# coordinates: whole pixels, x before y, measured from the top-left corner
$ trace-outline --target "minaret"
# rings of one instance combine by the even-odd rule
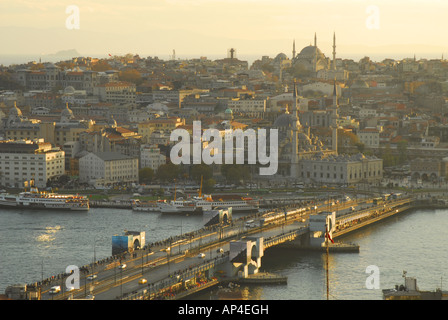
[[[333,98],[333,109],[337,109],[338,107],[338,101],[337,92],[336,83],[336,79],[334,79],[334,83]]]
[[[336,70],[336,39],[335,34],[334,32],[333,41],[333,70]]]
[[[293,48],[292,55],[292,59],[294,59],[296,55],[295,42],[295,38],[293,41]]]
[[[337,149],[338,131],[337,133],[338,126],[337,122],[338,116],[338,106],[339,108],[338,102],[336,86],[336,79],[334,82],[333,98],[333,102],[331,120],[330,126],[332,130],[332,150],[336,152],[337,155]]]
[[[294,102],[294,112],[292,118],[291,116],[292,122],[292,135],[291,144],[292,142],[291,151],[291,169],[290,173],[292,179],[297,179],[299,174],[299,168],[298,164],[299,160],[298,151],[298,137],[300,126],[300,122],[298,114],[298,99],[296,83],[294,80],[294,90],[293,94]]]
[[[315,32],[314,41],[314,48],[315,52],[314,57],[314,72],[317,72],[318,57],[317,46],[317,36]]]

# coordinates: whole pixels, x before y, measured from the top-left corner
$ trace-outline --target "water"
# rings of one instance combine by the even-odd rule
[[[64,271],[68,265],[85,265],[91,262],[95,253],[97,260],[111,255],[111,239],[113,234],[121,234],[124,229],[132,231],[146,231],[146,242],[158,241],[178,234],[192,231],[202,227],[202,216],[181,217],[177,216],[163,216],[159,214],[109,209],[92,209],[88,212],[57,212],[2,210],[0,216],[0,290],[2,294],[7,286],[16,283],[30,283],[41,280],[43,270],[44,278]],[[448,210],[421,210],[410,212],[387,220],[347,236],[340,240],[357,243],[360,247],[360,253],[349,253],[329,254],[330,299],[350,300],[354,299],[369,300],[383,299],[381,289],[390,288],[402,283],[402,271],[406,270],[409,276],[416,277],[419,288],[423,290],[433,290],[448,279],[448,270],[445,266],[448,259],[448,253],[445,247],[448,239]],[[310,253],[282,250],[273,248],[266,251],[262,261],[262,270],[288,276],[288,284],[275,286],[244,286],[240,287],[244,299],[259,300],[321,300],[326,299],[325,272],[325,255],[321,253]],[[379,268],[380,289],[366,289],[367,272],[366,268],[372,264]],[[196,297],[200,299],[211,299],[214,293],[208,292]]]

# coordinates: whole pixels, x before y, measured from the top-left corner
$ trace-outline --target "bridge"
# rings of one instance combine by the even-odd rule
[[[216,210],[219,215],[227,215],[226,219],[214,217],[217,224],[207,226],[194,232],[149,245],[144,244],[144,237],[139,238],[142,248],[134,248],[131,244],[128,250],[85,266],[81,267],[79,287],[71,291],[66,290],[66,282],[71,274],[64,274],[49,282],[28,285],[26,298],[31,299],[56,300],[69,299],[98,299],[103,300],[126,299],[180,299],[220,283],[231,281],[234,282],[252,279],[258,275],[265,250],[281,246],[305,250],[322,250],[329,246],[330,251],[350,251],[355,252],[359,249],[356,245],[326,242],[325,233],[329,234],[331,238],[336,239],[355,230],[418,206],[419,202],[411,196],[390,199],[367,198],[363,199],[337,202],[323,201],[312,206],[271,211],[234,220],[226,209]],[[269,282],[279,280],[274,277],[267,276],[256,278],[260,281]],[[61,292],[52,295],[49,289],[54,286],[60,286]]]

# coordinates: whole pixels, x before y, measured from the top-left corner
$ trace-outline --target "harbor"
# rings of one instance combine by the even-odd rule
[[[256,277],[258,276],[253,275],[248,277],[241,282],[241,284],[247,285],[248,283],[247,281],[251,282],[250,285],[254,285],[254,283],[259,282],[260,285],[265,284],[271,280],[267,281],[267,277],[260,278],[260,276]],[[184,218],[186,219],[181,221],[186,221],[189,219],[195,219],[197,224],[199,222],[198,217],[190,216],[192,217],[186,217]],[[247,216],[243,216],[238,219],[242,219],[247,222]],[[175,236],[170,239],[170,240],[172,244],[173,239],[175,242],[177,237],[179,236]],[[278,279],[277,280],[272,280],[272,282],[277,282],[282,283],[283,280],[278,281]],[[143,214],[135,212],[132,214],[138,214],[141,218]],[[357,250],[353,251],[353,247],[348,251],[345,252],[357,252],[355,251]],[[184,239],[187,234],[185,231],[188,229],[184,229],[184,237]],[[187,292],[183,292],[182,296],[183,296],[187,295],[188,297]],[[107,258],[108,264],[112,263],[111,262],[109,258]],[[163,246],[163,242],[162,242],[157,245],[164,247]],[[263,271],[260,271],[260,275],[268,273],[263,273]],[[286,277],[283,277],[284,278],[284,282],[287,283]],[[195,292],[197,293],[201,290],[195,289]],[[338,246],[330,246],[330,248],[335,248]],[[276,278],[282,279],[282,277],[283,276],[279,276]],[[176,252],[176,249],[173,249],[173,253]],[[182,240],[182,237],[177,240],[177,241]],[[231,279],[236,282],[237,279]],[[185,225],[181,225],[181,227],[185,227]],[[335,233],[335,238],[337,237],[336,234],[338,233]],[[350,248],[350,245],[345,247]],[[206,287],[202,286],[203,290]],[[179,251],[181,249],[180,245],[179,247]],[[154,244],[149,245],[152,246],[156,244]],[[175,260],[171,260],[172,263]],[[168,240],[165,241],[166,244]],[[358,248],[359,251],[359,245],[357,248]],[[271,249],[268,251],[271,252]],[[341,248],[343,247],[345,246],[341,246]],[[362,249],[361,247],[361,251],[362,253]],[[275,277],[271,278],[275,279]],[[202,232],[206,231],[204,230],[205,231],[200,231]],[[197,234],[197,232],[194,233]],[[134,260],[138,260],[138,258],[137,259]],[[59,279],[58,276],[57,279]],[[126,297],[129,298],[129,296]],[[203,245],[205,244],[204,242]],[[332,251],[335,252],[337,251]],[[138,252],[137,255],[138,256]]]

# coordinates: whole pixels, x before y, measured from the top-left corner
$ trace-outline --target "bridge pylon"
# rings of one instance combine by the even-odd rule
[[[263,237],[249,237],[244,239],[231,241],[230,244],[230,251],[229,255],[230,267],[230,273],[232,277],[246,278],[250,275],[258,273],[259,269],[261,266],[261,259],[264,254]]]
[[[325,211],[315,214],[310,215],[309,220],[309,224],[310,246],[315,247],[321,247],[325,246],[325,235],[327,231],[332,239],[334,230],[335,232],[336,216],[336,212]]]

